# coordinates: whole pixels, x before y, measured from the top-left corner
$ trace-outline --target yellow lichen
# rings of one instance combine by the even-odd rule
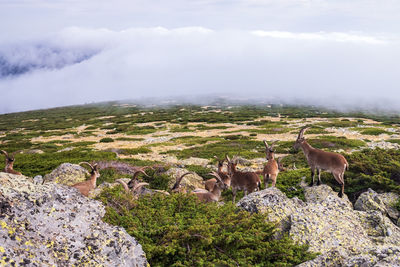
[[[1,245],[0,247],[0,252],[4,253],[5,251],[5,250]]]
[[[0,224],[2,228],[7,228],[7,223],[1,220],[0,219]]]
[[[25,245],[30,246],[34,246],[32,242],[29,240],[25,242]]]

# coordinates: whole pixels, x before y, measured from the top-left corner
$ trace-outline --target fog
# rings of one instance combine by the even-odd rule
[[[294,28],[287,17],[273,20],[269,18],[270,25],[247,22],[240,27],[235,23],[221,23],[218,18],[201,24],[197,17],[208,12],[218,14],[227,10],[229,15],[237,14],[238,3],[230,5],[224,1],[196,1],[199,11],[195,10],[193,5],[187,5],[185,11],[180,10],[176,15],[181,19],[167,20],[166,15],[174,12],[156,5],[144,4],[144,9],[154,7],[151,14],[159,14],[158,22],[167,26],[154,26],[145,18],[136,18],[142,26],[126,27],[128,23],[121,22],[126,14],[122,8],[111,8],[115,15],[121,14],[121,19],[111,18],[106,23],[95,20],[90,26],[83,18],[85,14],[92,16],[101,14],[104,5],[95,12],[87,8],[74,2],[75,9],[67,9],[76,19],[75,23],[81,25],[71,27],[68,18],[60,19],[53,25],[44,26],[38,22],[33,23],[40,30],[24,35],[18,24],[13,26],[14,34],[11,38],[0,38],[0,113],[11,112],[101,101],[131,99],[139,101],[148,97],[159,99],[184,98],[196,103],[196,99],[211,99],[220,96],[252,102],[261,101],[275,103],[319,105],[342,110],[352,109],[400,111],[399,101],[400,39],[391,23],[397,19],[390,15],[394,12],[385,4],[368,18],[367,10],[349,11],[337,1],[334,7],[324,1],[318,1],[320,5],[313,5],[313,1],[302,1],[301,5],[294,1],[283,1],[286,7],[275,1],[239,1],[243,12],[238,20],[261,16],[250,3],[261,5],[262,10],[269,6],[269,14],[274,10],[285,10],[298,19],[301,25]],[[321,18],[326,26],[308,26],[304,18],[318,19],[317,12],[323,12],[333,19],[345,14],[355,20],[343,20],[340,26]],[[64,10],[65,6],[59,6],[43,0],[34,8],[28,0],[17,2],[22,6],[40,13],[49,10]],[[389,16],[378,26],[388,31],[378,31],[358,30],[369,25],[369,19],[385,14]],[[15,4],[6,1],[3,5],[12,11]],[[336,14],[339,7],[343,9],[344,14]],[[211,10],[219,2],[221,7]],[[5,32],[4,23],[0,30]],[[399,7],[393,3],[393,10]]]

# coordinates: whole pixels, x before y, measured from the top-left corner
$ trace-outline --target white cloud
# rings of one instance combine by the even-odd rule
[[[256,30],[251,32],[253,34],[262,37],[279,38],[285,39],[306,40],[326,41],[345,42],[363,43],[372,44],[385,44],[389,41],[382,39],[372,36],[365,35],[352,33],[334,32],[300,33],[291,32],[283,31],[270,31]]]
[[[369,40],[370,35],[359,33],[302,33],[306,36],[288,32],[276,32],[271,36],[263,38],[248,31],[236,30],[216,30],[200,27],[168,28],[159,27],[143,28],[132,28],[116,31],[105,28],[97,29],[73,27],[52,35],[30,41],[21,42],[17,46],[30,48],[35,46],[57,48],[61,59],[66,58],[74,51],[96,51],[96,54],[86,60],[68,64],[59,69],[50,67],[43,69],[35,69],[28,73],[12,78],[0,80],[1,103],[0,112],[6,112],[88,102],[154,96],[158,97],[183,95],[220,94],[243,98],[267,98],[295,103],[304,102],[340,106],[370,106],[376,103],[385,103],[384,107],[399,110],[398,106],[387,104],[400,101],[400,95],[397,86],[400,82],[398,74],[400,51],[398,43],[383,35],[374,38],[386,41],[383,46]],[[28,58],[33,59],[37,58],[39,62],[47,62],[44,56],[35,57],[34,53]],[[24,57],[9,55],[11,59],[24,63]],[[4,46],[0,46],[0,51],[5,51]]]

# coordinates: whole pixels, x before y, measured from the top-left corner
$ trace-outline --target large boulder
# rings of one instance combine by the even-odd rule
[[[55,169],[49,174],[44,175],[44,182],[50,182],[62,184],[67,185],[72,185],[86,180],[88,178],[86,178],[89,174],[87,170],[79,165],[75,164],[67,163],[63,163]]]
[[[398,202],[400,198],[399,194],[388,192],[390,193],[383,193],[379,194],[372,189],[368,189],[368,190],[360,195],[355,204],[354,207],[356,210],[365,211],[378,211],[383,215],[389,217],[393,222],[398,222],[400,217],[400,212],[393,206]]]
[[[309,244],[309,251],[321,253],[315,260],[302,264],[302,266],[372,266],[376,264],[389,264],[400,265],[400,256],[395,252],[400,251],[400,229],[378,211],[360,211],[354,210],[352,204],[345,195],[342,199],[327,185],[322,185],[311,187],[305,187],[305,203],[297,198],[289,199],[278,188],[270,188],[250,194],[238,202],[238,206],[250,212],[257,212],[265,214],[267,220],[277,224],[280,235],[287,233],[296,241],[301,244]]]
[[[25,177],[0,172],[0,266],[11,265],[11,261],[18,265],[43,266],[147,266],[145,255],[140,244],[122,228],[108,225],[102,221],[105,211],[104,206],[99,202],[82,196],[76,189],[53,183],[46,183],[42,185],[35,184]]]
[[[186,175],[182,180],[180,184],[181,185],[186,189],[186,190],[191,191],[196,188],[204,188],[204,184],[203,179],[202,177],[195,173],[191,173],[193,174]],[[176,181],[176,179],[185,173],[189,172],[189,170],[182,168],[170,168],[166,173],[167,176],[171,178],[168,184],[169,188],[172,188]]]

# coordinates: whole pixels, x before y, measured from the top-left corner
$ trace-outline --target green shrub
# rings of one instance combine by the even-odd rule
[[[388,132],[385,130],[378,128],[365,128],[359,132],[362,134],[369,135],[376,135],[385,134],[389,134],[389,135],[393,133]]]
[[[121,154],[128,155],[146,154],[152,152],[152,150],[147,147],[142,146],[142,147],[135,148],[129,149],[122,149]]]
[[[108,223],[124,227],[128,233],[135,237],[143,247],[147,258],[151,266],[292,266],[314,258],[316,256],[306,251],[308,246],[295,244],[291,239],[286,236],[278,240],[273,238],[275,230],[273,224],[266,222],[263,214],[250,214],[245,211],[238,210],[233,204],[226,204],[222,206],[215,203],[206,204],[198,202],[195,196],[176,194],[170,196],[156,195],[152,197],[144,197],[136,201],[132,200],[131,196],[122,192],[120,187],[103,191],[99,199],[107,205],[104,220]]]
[[[114,139],[112,138],[107,137],[105,138],[100,139],[100,141],[98,142],[107,143],[114,142]]]

